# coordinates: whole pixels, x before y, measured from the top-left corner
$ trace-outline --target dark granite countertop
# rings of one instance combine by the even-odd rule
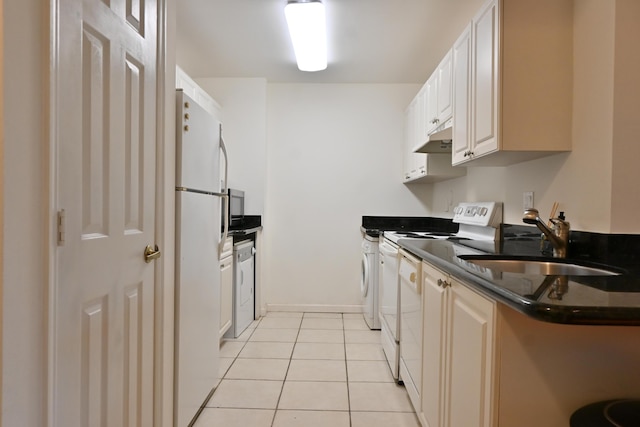
[[[466,255],[492,254],[503,256],[535,256],[548,260],[553,258],[540,253],[540,235],[535,228],[504,225],[502,241],[494,243],[467,241],[400,239],[399,245],[417,256],[466,283],[487,296],[511,307],[522,313],[542,321],[567,324],[612,325],[639,326],[640,320],[640,235],[606,235],[593,233],[571,232],[569,259],[596,266],[609,266],[623,273],[617,276],[562,276],[566,287],[559,295],[553,292],[551,284],[555,276],[503,272],[479,267],[459,257]],[[615,248],[610,251],[602,250],[608,247]]]
[[[454,233],[458,231],[459,225],[453,222],[449,219],[434,217],[416,217],[394,216],[362,216],[361,232],[377,238],[382,231],[398,231],[402,230],[411,231],[423,231],[446,232]]]
[[[238,236],[254,233],[262,229],[261,220],[261,215],[245,215],[242,219],[234,223],[230,224],[229,229],[229,235]]]
[[[255,240],[256,236],[255,235],[258,231],[262,230],[261,219],[261,215],[245,215],[241,220],[237,220],[229,226],[228,234],[233,240],[234,244],[242,241],[251,240]]]

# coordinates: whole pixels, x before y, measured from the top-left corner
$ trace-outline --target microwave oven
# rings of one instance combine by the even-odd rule
[[[229,226],[237,226],[243,221],[244,217],[244,191],[233,189],[228,189],[228,198],[227,211],[223,213],[223,225],[224,223],[224,215],[228,215],[229,219]]]

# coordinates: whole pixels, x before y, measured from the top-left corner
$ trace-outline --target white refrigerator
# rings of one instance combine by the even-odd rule
[[[220,291],[219,245],[221,240],[221,202],[226,195],[220,174],[220,153],[226,154],[222,140],[220,122],[181,90],[177,90],[176,178],[176,224],[175,341],[175,427],[186,427],[199,412],[210,396],[218,381],[219,353]]]

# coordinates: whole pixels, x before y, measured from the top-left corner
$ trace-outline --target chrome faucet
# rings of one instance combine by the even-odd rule
[[[535,224],[542,232],[547,239],[553,246],[553,256],[559,258],[566,258],[569,240],[570,224],[569,222],[565,221],[564,212],[560,212],[560,215],[556,218],[551,218],[550,220],[554,227],[549,228],[539,216],[538,210],[534,209],[528,209],[524,211],[523,222],[529,224]]]

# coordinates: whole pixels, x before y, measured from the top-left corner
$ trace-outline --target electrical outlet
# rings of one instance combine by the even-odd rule
[[[530,209],[534,207],[534,192],[530,191],[523,193],[523,209],[525,210]]]

